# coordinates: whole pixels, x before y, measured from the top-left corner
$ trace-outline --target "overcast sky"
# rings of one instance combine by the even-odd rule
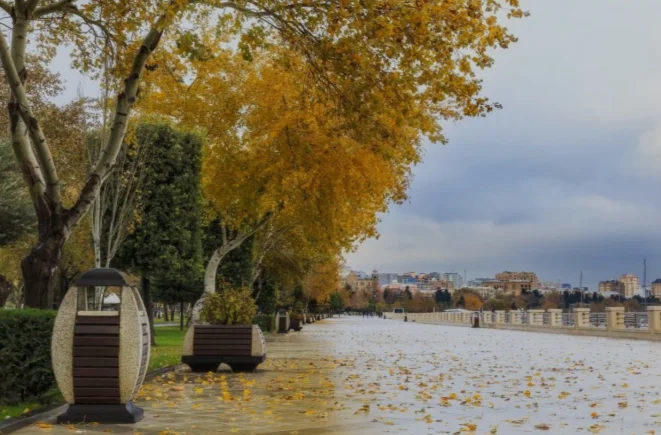
[[[535,271],[542,280],[559,280],[577,285],[581,269],[584,273],[584,284],[594,289],[600,280],[613,279],[626,272],[638,274],[642,282],[643,257],[648,259],[648,280],[661,277],[661,24],[661,0],[521,0],[533,16],[510,26],[521,40],[507,51],[497,51],[495,67],[485,74],[485,94],[505,107],[485,119],[466,120],[444,127],[450,142],[447,146],[427,145],[423,164],[416,167],[409,203],[392,207],[379,226],[381,239],[367,241],[346,259],[353,269],[388,271],[468,271],[468,277],[492,276],[502,270]]]

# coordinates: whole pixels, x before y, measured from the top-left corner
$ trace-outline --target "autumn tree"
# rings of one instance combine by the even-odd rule
[[[504,15],[519,17],[523,15],[516,0],[451,1],[437,0],[423,4],[382,0],[367,2],[286,2],[261,0],[250,3],[234,2],[175,0],[137,2],[92,0],[85,2],[73,0],[1,0],[0,9],[10,19],[9,40],[0,33],[0,59],[11,94],[8,110],[12,140],[16,157],[32,196],[39,227],[39,240],[22,263],[26,289],[26,303],[30,306],[43,306],[66,240],[94,201],[120,150],[145,69],[155,69],[166,56],[157,59],[159,45],[174,42],[189,53],[181,62],[206,58],[206,30],[212,28],[248,59],[258,47],[286,47],[305,63],[311,77],[341,104],[337,108],[353,114],[353,122],[372,126],[372,133],[385,140],[402,127],[406,136],[426,135],[433,140],[443,140],[437,120],[481,115],[495,107],[480,95],[481,85],[473,70],[492,66],[491,47],[506,47],[516,39],[499,22]],[[82,188],[78,190],[73,204],[67,207],[62,200],[62,184],[47,131],[43,129],[26,92],[30,73],[25,62],[29,42],[46,59],[62,45],[72,47],[73,66],[93,74],[110,62],[115,79],[112,83],[115,105],[107,139]],[[392,144],[381,149],[380,155],[401,156],[411,153]],[[222,95],[199,93],[200,100],[209,95],[222,100]],[[382,114],[392,114],[396,119],[382,119]]]
[[[206,266],[205,291],[213,291],[216,272],[224,256],[284,212],[300,226],[308,224],[319,245],[325,242],[347,249],[356,242],[375,234],[377,212],[385,211],[388,203],[405,199],[412,164],[420,160],[420,140],[423,135],[435,141],[444,141],[437,120],[482,115],[494,107],[479,95],[480,84],[473,74],[473,66],[486,67],[492,62],[484,49],[495,44],[506,46],[514,39],[496,24],[494,13],[500,6],[493,2],[447,10],[439,4],[418,12],[389,5],[349,5],[346,14],[328,10],[324,17],[333,19],[325,34],[316,35],[322,45],[298,38],[301,45],[265,46],[263,32],[251,34],[240,41],[240,56],[219,47],[224,36],[211,33],[198,36],[187,33],[169,47],[170,56],[162,58],[164,66],[149,72],[149,88],[145,93],[144,111],[174,114],[180,126],[204,128],[210,141],[205,161],[205,195],[224,218],[223,241]],[[446,26],[437,26],[435,18],[469,26],[457,47],[442,38],[455,34]],[[400,19],[424,19],[425,25],[415,26],[415,42],[397,28]],[[368,37],[370,49],[363,50],[353,46],[363,39]],[[353,24],[351,31],[341,30],[346,19]],[[455,49],[471,52],[471,56],[456,55]],[[218,97],[212,100],[199,97],[208,93]],[[488,28],[497,32],[489,35],[481,33]],[[408,47],[406,40],[418,48]]]

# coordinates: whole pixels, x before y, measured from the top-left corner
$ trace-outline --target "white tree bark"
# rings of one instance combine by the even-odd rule
[[[222,260],[228,253],[237,248],[249,237],[253,235],[271,220],[273,214],[267,213],[261,221],[257,223],[254,227],[240,231],[230,240],[227,229],[224,224],[221,224],[222,237],[223,243],[213,254],[206,266],[204,278],[204,294],[213,293],[216,291],[216,279],[218,268]]]

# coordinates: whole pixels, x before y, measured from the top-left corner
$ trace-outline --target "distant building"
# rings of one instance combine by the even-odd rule
[[[657,279],[651,283],[651,296],[657,297],[661,297],[661,279]]]
[[[467,287],[463,287],[474,291],[477,293],[485,300],[492,298],[504,292],[504,290],[500,288],[497,288],[485,286],[469,286]]]
[[[441,280],[441,274],[438,272],[432,272],[426,275],[428,279],[433,280]]]
[[[566,290],[570,290],[572,289],[572,285],[569,283],[564,283],[561,285],[561,289]]]
[[[402,284],[414,284],[418,281],[416,281],[416,277],[411,275],[411,274],[406,273],[408,274],[399,275],[396,281]]]
[[[443,273],[442,276],[442,280],[450,281],[453,283],[453,287],[456,289],[460,288],[464,286],[464,280],[461,274],[454,272],[450,273]]]
[[[624,298],[631,298],[635,295],[637,295],[639,291],[639,286],[640,288],[638,277],[632,274],[622,274],[619,280],[623,283],[624,287]]]
[[[493,278],[476,278],[469,280],[466,284],[467,286],[472,287],[480,287],[485,282],[493,280]]]
[[[603,294],[604,293],[616,293],[624,296],[625,290],[624,285],[621,281],[617,280],[608,280],[606,281],[601,281],[599,284],[599,292]]]
[[[343,287],[350,286],[352,290],[356,291],[360,290],[371,291],[378,289],[378,281],[370,275],[364,274],[362,278],[357,272],[351,271],[346,276],[340,278],[340,286]]]
[[[535,273],[531,272],[512,272],[507,271],[496,274],[496,278],[483,283],[483,286],[490,287],[497,290],[501,290],[508,294],[516,296],[520,295],[523,291],[530,292],[540,287],[539,281]]]
[[[397,282],[399,274],[395,273],[377,273],[379,272],[375,273],[379,286],[386,286],[394,282]]]
[[[561,290],[561,283],[558,281],[542,281],[544,282],[540,282],[540,286],[539,286],[538,290],[548,293],[549,292],[557,292]]]

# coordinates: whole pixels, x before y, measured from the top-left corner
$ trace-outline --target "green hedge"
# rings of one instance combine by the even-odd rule
[[[275,316],[266,314],[257,314],[253,319],[253,324],[259,325],[263,332],[272,332],[274,328],[275,322]]]
[[[28,309],[22,310],[0,310],[0,402],[9,404],[34,399],[38,399],[52,388],[55,382],[51,364],[51,354],[50,347],[52,330],[56,314],[54,311]]]

